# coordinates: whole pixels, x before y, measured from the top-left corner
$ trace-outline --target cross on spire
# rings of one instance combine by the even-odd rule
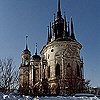
[[[37,55],[37,42],[36,44],[36,49],[35,47],[36,51],[35,49],[35,55]]]
[[[27,44],[28,40],[27,38],[28,38],[27,34],[26,36],[26,50],[28,50],[28,42]]]

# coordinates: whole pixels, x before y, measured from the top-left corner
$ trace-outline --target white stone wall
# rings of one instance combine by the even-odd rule
[[[67,68],[66,68],[69,62],[70,64],[73,68],[74,72],[76,69],[77,63],[80,67],[80,49],[82,48],[81,44],[75,41],[54,41],[46,45],[43,49],[41,53],[42,54],[42,58],[44,57],[47,61],[47,66],[50,66],[50,77],[53,78],[55,77],[55,67],[57,63],[60,65],[61,72],[59,73],[63,74],[60,76],[62,77],[66,74],[67,70],[66,72]]]

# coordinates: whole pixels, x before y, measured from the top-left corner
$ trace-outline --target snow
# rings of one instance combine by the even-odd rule
[[[52,96],[48,97],[49,96],[41,97],[37,97],[39,96],[32,98],[34,97],[28,96],[21,95],[23,96],[19,95],[17,95],[13,93],[5,94],[4,94],[0,92],[0,100],[100,100],[100,98],[95,97],[97,96],[89,97],[86,96],[82,95],[84,96],[79,96],[75,97],[75,96],[72,97],[68,96],[70,97],[66,96],[55,96],[57,97]]]

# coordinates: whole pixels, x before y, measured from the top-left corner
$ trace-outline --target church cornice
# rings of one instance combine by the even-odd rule
[[[51,42],[44,46],[42,50],[41,51],[42,54],[42,51],[46,51],[47,48],[52,46],[52,47],[57,45],[61,46],[63,46],[61,45],[66,46],[70,44],[76,46],[80,49],[82,48],[82,46],[79,42],[75,41],[71,40],[73,41],[68,40],[70,41],[65,41],[61,40],[63,41],[55,41]]]

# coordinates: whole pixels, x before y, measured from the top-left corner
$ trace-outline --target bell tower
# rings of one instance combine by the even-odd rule
[[[26,47],[24,51],[22,53],[22,65],[28,65],[30,60],[31,53],[28,48],[28,42],[27,44],[28,39],[27,41],[28,36],[26,36]]]
[[[20,92],[22,93],[26,93],[26,95],[29,91],[29,75],[30,61],[31,53],[28,48],[27,40],[28,36],[26,36],[26,46],[25,50],[22,51],[22,62],[19,69],[20,69],[20,74],[19,72],[20,78],[20,83],[19,81],[20,85]]]

